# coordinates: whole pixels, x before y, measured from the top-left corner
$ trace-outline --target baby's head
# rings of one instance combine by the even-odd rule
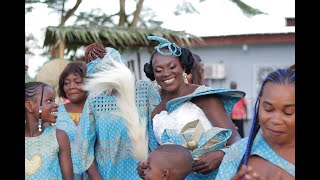
[[[169,179],[176,180],[184,180],[187,175],[191,172],[192,168],[193,159],[189,150],[181,145],[171,144],[165,144],[156,148],[149,156],[147,161],[148,165],[147,169],[144,171],[146,180],[155,180],[162,179],[171,180]]]

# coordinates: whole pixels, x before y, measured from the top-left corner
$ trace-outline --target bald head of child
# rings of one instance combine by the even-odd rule
[[[147,162],[147,169],[144,171],[146,180],[156,180],[160,179],[173,180],[184,180],[187,175],[191,172],[192,168],[193,159],[189,150],[181,145],[171,144],[165,144],[156,148],[149,156]]]

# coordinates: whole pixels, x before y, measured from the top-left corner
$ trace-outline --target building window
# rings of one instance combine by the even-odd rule
[[[254,84],[253,82],[254,88],[254,97],[257,97],[259,93],[262,83],[268,74],[278,69],[283,68],[288,68],[291,66],[289,65],[255,65],[254,71]]]

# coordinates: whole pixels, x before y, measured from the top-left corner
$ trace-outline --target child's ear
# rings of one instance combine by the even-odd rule
[[[169,178],[169,173],[170,175],[169,170],[163,170],[163,180],[168,180]]]
[[[25,108],[27,112],[32,113],[33,113],[33,103],[30,101],[25,101]]]

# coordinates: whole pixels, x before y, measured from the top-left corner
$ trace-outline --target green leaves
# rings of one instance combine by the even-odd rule
[[[191,2],[183,1],[182,4],[178,4],[176,7],[176,11],[175,9],[174,13],[177,17],[178,16],[184,13],[191,13],[189,14],[195,13],[200,14],[192,4]]]
[[[263,12],[258,9],[252,7],[239,0],[230,0],[233,2],[242,10],[243,14],[247,16],[248,17],[250,17],[256,15],[263,14],[267,14]]]
[[[192,43],[201,43],[202,39],[194,35],[186,33],[183,31],[175,31],[162,28],[149,29],[145,28],[126,28],[114,27],[112,28],[100,26],[87,27],[81,26],[55,27],[50,26],[46,30],[44,45],[46,47],[50,47],[63,39],[65,40],[66,44],[66,49],[74,49],[75,47],[79,48],[87,45],[94,42],[102,43],[106,46],[111,46],[118,49],[132,48],[143,47],[148,47],[152,46],[148,40],[147,41],[147,36],[151,36],[151,35],[163,37],[182,46],[192,46]]]

